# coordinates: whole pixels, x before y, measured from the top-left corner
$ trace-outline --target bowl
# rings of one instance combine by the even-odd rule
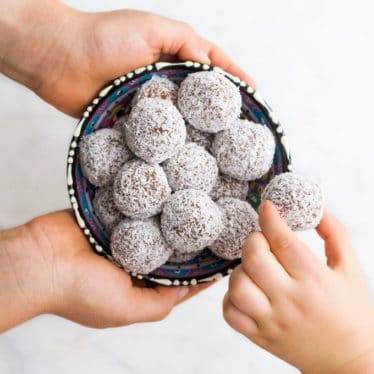
[[[194,72],[214,70],[222,74],[239,87],[242,98],[242,106],[241,117],[267,126],[273,133],[276,143],[276,148],[272,167],[267,174],[255,181],[249,182],[250,191],[248,197],[248,202],[256,209],[260,203],[262,191],[271,178],[277,174],[292,170],[291,159],[286,138],[281,125],[267,103],[262,99],[260,95],[244,82],[219,68],[196,62],[187,61],[183,62],[160,62],[140,68],[119,77],[102,89],[98,95],[86,109],[76,127],[70,145],[67,162],[67,183],[69,196],[78,224],[96,252],[119,266],[112,256],[109,244],[109,239],[99,220],[95,215],[92,204],[96,189],[83,175],[79,159],[79,145],[80,139],[98,129],[111,128],[118,119],[129,112],[132,99],[137,89],[154,75],[166,77],[177,83],[181,82],[187,75]],[[219,279],[231,273],[234,268],[240,263],[240,259],[226,260],[218,257],[206,248],[201,254],[190,261],[180,264],[168,262],[148,275],[130,273],[134,278],[145,279],[167,286],[192,285]]]

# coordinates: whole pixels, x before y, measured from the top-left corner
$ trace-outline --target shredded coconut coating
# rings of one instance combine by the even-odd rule
[[[173,82],[167,78],[154,75],[153,74],[152,78],[141,85],[133,99],[132,105],[136,105],[141,99],[148,98],[157,98],[171,101],[175,105],[176,105],[179,87]]]
[[[96,191],[93,201],[93,206],[95,214],[102,224],[105,230],[109,234],[111,234],[115,226],[124,218],[122,213],[118,210],[114,202],[112,185],[108,185],[97,190]]]
[[[176,263],[180,264],[181,263],[187,262],[193,259],[202,253],[202,251],[193,252],[187,253],[178,251],[174,251],[170,257],[168,261],[169,262]]]
[[[315,181],[309,178],[295,174],[295,173],[288,172],[277,175],[273,178],[266,187],[262,196],[262,200],[270,200],[275,204],[281,217],[284,218],[288,225],[293,230],[305,230],[315,228],[319,223],[323,215],[324,201],[324,195],[321,186]]]
[[[111,237],[111,249],[113,256],[123,267],[126,271],[144,274],[148,274],[165,263],[173,252],[165,242],[157,225],[148,220],[133,220],[125,219],[115,228]]]
[[[219,168],[222,173],[237,179],[246,181],[257,179],[267,173],[272,164],[275,151],[275,142],[274,137],[271,132],[266,126],[258,124],[241,119],[238,119],[231,124],[230,128],[216,135],[212,147],[213,153],[216,157]]]
[[[162,168],[156,164],[149,164],[139,159],[135,159],[126,163],[118,173],[114,181],[113,190],[114,200],[117,207],[124,215],[134,219],[142,219],[150,217],[161,212],[163,203],[167,199],[171,192],[166,176]]]
[[[174,156],[165,162],[164,166],[164,170],[168,178],[169,184],[174,191],[192,188],[206,192],[210,192],[216,182],[218,175],[218,167],[215,158],[211,155],[202,147],[194,143],[188,143]]]
[[[111,182],[120,168],[130,157],[130,155],[125,145],[121,132],[111,129],[101,129],[83,138],[80,142],[80,162],[83,174],[91,183],[97,186],[103,186]]]
[[[161,229],[165,239],[172,248],[186,253],[199,251],[212,244],[222,230],[222,213],[220,209],[210,198],[205,192],[192,189],[188,189],[174,192],[165,203],[161,217]]]
[[[214,243],[209,248],[218,256],[230,260],[238,258],[241,258],[242,248],[246,239],[251,232],[259,231],[258,215],[251,205],[245,201],[229,197],[223,197],[218,200],[217,203],[223,210],[223,223],[224,227],[221,233]]]
[[[192,142],[197,144],[203,147],[208,150],[210,150],[213,140],[214,136],[213,134],[201,131],[192,126],[188,124],[186,124],[186,133],[187,131],[186,142],[188,143]]]
[[[211,133],[216,133],[229,127],[232,122],[239,116],[241,109],[241,95],[238,87],[221,74],[211,71],[206,72],[200,72],[189,74],[182,82],[178,94],[178,106],[183,116],[191,125],[200,130]]]
[[[131,111],[125,130],[125,135],[128,146],[133,153],[144,160],[151,163],[160,163],[171,157],[184,145],[186,137],[186,130],[183,118],[176,108],[170,101],[166,100],[151,98],[146,98],[139,101],[137,105]]]
[[[226,175],[220,175],[218,177],[216,183],[210,193],[211,198],[215,201],[222,197],[231,197],[242,200],[246,200],[249,192],[249,185],[247,181],[240,181]]]

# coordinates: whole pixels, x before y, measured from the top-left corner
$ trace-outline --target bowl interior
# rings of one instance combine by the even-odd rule
[[[91,204],[97,189],[83,176],[79,160],[79,139],[99,129],[111,128],[118,119],[129,112],[131,108],[131,101],[138,87],[151,78],[154,74],[166,77],[177,83],[183,80],[189,73],[213,68],[206,65],[182,63],[163,63],[149,66],[135,71],[117,79],[109,86],[105,88],[87,109],[77,127],[72,142],[68,163],[68,183],[69,191],[78,222],[94,247],[98,252],[113,261],[109,245],[109,238],[99,220],[95,215]],[[276,149],[272,167],[267,174],[260,179],[249,183],[250,190],[248,200],[254,208],[258,207],[262,191],[270,179],[275,175],[290,170],[290,159],[282,129],[267,105],[253,90],[242,82],[228,75],[240,88],[242,97],[242,117],[266,126],[273,132],[276,142]],[[148,275],[135,275],[139,278],[145,278],[163,284],[193,284],[212,279],[216,279],[225,275],[238,264],[240,260],[229,261],[215,256],[210,250],[205,249],[202,254],[187,262],[180,264],[168,262]]]

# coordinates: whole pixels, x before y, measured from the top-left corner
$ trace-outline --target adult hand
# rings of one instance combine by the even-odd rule
[[[62,211],[40,217],[21,227],[0,233],[0,332],[6,330],[42,313],[53,313],[84,325],[101,328],[126,325],[134,323],[160,320],[167,316],[176,304],[192,296],[210,285],[206,284],[190,287],[169,287],[141,284],[133,279],[125,272],[95,253],[77,225],[71,211]]]
[[[125,10],[97,13],[89,13],[76,11],[59,2],[40,0],[18,0],[22,5],[21,9],[16,13],[14,1],[4,0],[0,6],[4,8],[0,16],[0,33],[8,36],[6,41],[0,42],[0,71],[30,88],[43,99],[65,113],[76,117],[80,116],[84,108],[92,99],[103,85],[118,76],[135,68],[155,62],[165,55],[175,57],[182,60],[194,60],[212,64],[222,68],[246,81],[254,87],[252,79],[231,60],[220,48],[196,34],[190,25],[153,14],[134,10]],[[7,17],[7,21],[1,22],[1,17]],[[12,28],[8,25],[13,22]]]

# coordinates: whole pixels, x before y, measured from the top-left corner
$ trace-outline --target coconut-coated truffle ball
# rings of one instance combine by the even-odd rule
[[[169,184],[174,191],[192,188],[206,192],[210,192],[216,182],[218,174],[218,167],[215,158],[202,147],[194,143],[188,143],[175,155],[164,164],[164,170],[168,178]]]
[[[184,145],[186,137],[186,130],[183,118],[171,101],[153,98],[146,98],[139,101],[136,106],[132,109],[125,128],[125,135],[127,143],[131,151],[137,156],[150,163],[160,163],[171,157]]]
[[[125,145],[121,132],[113,129],[101,129],[82,138],[80,142],[80,162],[83,174],[91,183],[97,186],[103,186],[111,182],[116,174],[123,164],[125,162],[131,157]]]
[[[112,185],[108,185],[97,190],[96,191],[93,201],[93,205],[94,211],[104,228],[107,233],[111,234],[115,226],[124,218],[122,213],[118,210],[114,202]]]
[[[221,172],[239,180],[254,180],[259,178],[268,172],[272,164],[275,151],[275,141],[271,132],[266,126],[247,121],[247,120],[238,119],[231,124],[230,128],[216,135],[212,147],[213,153],[216,157],[219,168]]]
[[[257,212],[253,209],[251,205],[245,201],[229,197],[223,197],[218,200],[217,203],[223,210],[223,225],[224,227],[221,233],[215,241],[209,248],[218,256],[230,260],[242,257],[241,256],[242,248],[247,237],[252,232],[259,231],[258,216]]]
[[[219,207],[210,198],[205,192],[192,189],[188,189],[174,192],[165,203],[161,217],[161,229],[166,242],[175,250],[183,251],[185,253],[198,251],[212,244],[222,230],[222,213]]]
[[[124,127],[125,127],[128,120],[129,115],[127,113],[116,120],[113,126],[113,129],[120,131],[124,136]]]
[[[215,201],[222,197],[231,197],[236,198],[242,200],[246,200],[247,196],[249,192],[249,185],[247,181],[240,181],[226,175],[222,174],[218,176],[216,183],[210,193],[211,198]]]
[[[202,251],[192,252],[187,253],[175,250],[170,257],[168,261],[174,263],[182,263],[187,262],[193,259],[202,253]]]
[[[274,177],[265,188],[264,192],[262,196],[262,200],[270,200],[275,204],[282,218],[284,218],[288,225],[293,230],[305,230],[315,228],[319,223],[323,215],[324,199],[322,188],[316,181],[294,173],[288,172]]]
[[[211,71],[207,71],[189,74],[182,82],[178,94],[178,106],[183,116],[191,125],[200,130],[211,133],[216,133],[229,127],[232,122],[239,116],[241,109],[241,97],[239,88],[223,75],[219,73]]]
[[[118,209],[126,216],[135,219],[141,219],[153,216],[161,212],[162,206],[164,202],[170,194],[171,190],[168,184],[166,176],[162,168],[156,164],[149,164],[139,159],[135,159],[126,163],[118,173],[114,181],[113,190],[114,201]]]
[[[208,150],[210,149],[213,141],[214,136],[213,134],[201,131],[192,126],[188,124],[186,124],[186,133],[187,131],[186,142],[188,143],[192,142],[197,144],[203,147]]]
[[[135,273],[148,274],[166,262],[172,253],[172,251],[165,242],[157,225],[148,220],[133,220],[125,219],[116,226],[111,237],[111,242],[110,246],[114,259],[120,263],[126,271]]]
[[[144,98],[157,98],[165,100],[169,100],[176,105],[178,92],[179,87],[173,82],[167,78],[153,75],[151,79],[142,84],[137,93],[134,97],[132,105],[135,105],[139,101]]]

